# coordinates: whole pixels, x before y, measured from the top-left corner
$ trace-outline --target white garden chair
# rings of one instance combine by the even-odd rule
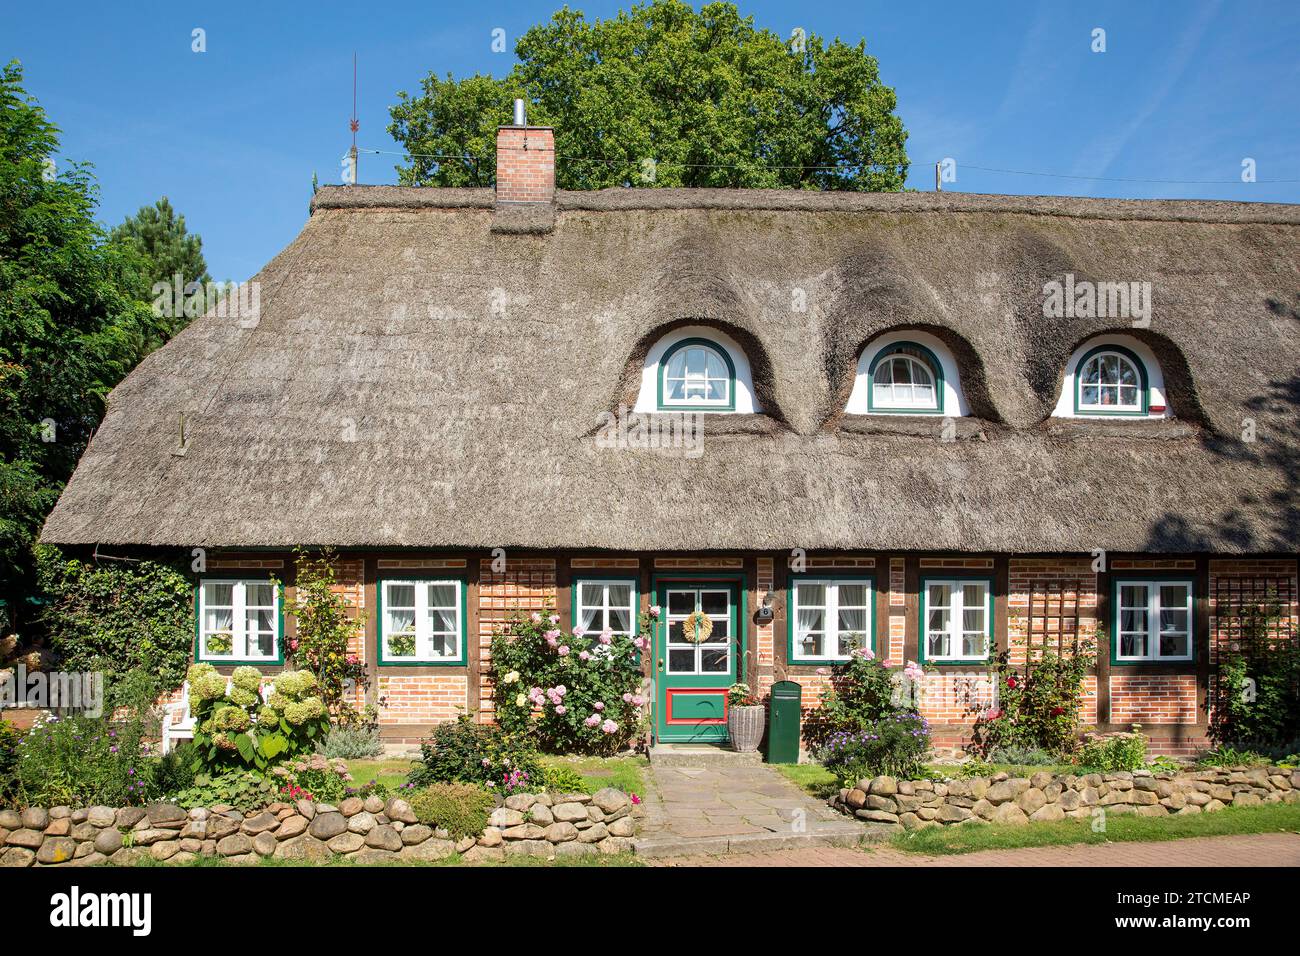
[[[194,734],[195,720],[190,711],[189,692],[188,681],[183,684],[181,692],[181,700],[164,706],[161,733],[161,752],[166,755],[180,740],[193,740]],[[273,685],[268,681],[261,684],[260,695],[264,702],[269,701],[271,695],[274,691]],[[232,682],[228,677],[226,685],[226,692],[230,690]]]

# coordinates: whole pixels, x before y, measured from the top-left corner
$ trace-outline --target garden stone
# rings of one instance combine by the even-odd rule
[[[1164,807],[1158,804],[1144,805],[1137,808],[1136,813],[1141,816],[1156,817],[1162,817],[1167,815],[1169,811]]]
[[[345,832],[329,840],[327,845],[332,852],[340,854],[352,853],[361,849],[365,844],[365,839],[361,834],[353,832]]]
[[[202,844],[200,854],[206,856],[216,856],[216,840],[212,838],[209,838],[202,841]]]
[[[304,817],[296,814],[282,821],[275,832],[276,840],[283,841],[298,836],[305,832],[309,825],[309,821]]]
[[[948,784],[943,783],[934,783],[934,791],[935,796],[947,796],[949,792]]]
[[[990,802],[996,804],[1004,803],[1014,798],[1015,793],[1013,788],[1008,780],[1001,780],[991,785],[985,794],[984,798]]]
[[[338,807],[332,804],[318,802],[315,806],[317,814],[338,812]]]
[[[932,792],[934,789],[934,785],[933,781],[927,780],[912,781],[916,790],[922,792]]]
[[[30,807],[21,811],[21,816],[22,826],[29,829],[42,830],[48,825],[50,819],[47,809],[36,807]]]
[[[1256,794],[1245,791],[1233,795],[1232,806],[1259,806],[1262,802],[1261,798]]]
[[[630,797],[622,791],[608,786],[599,790],[593,794],[591,800],[593,805],[600,809],[604,813],[611,813],[630,804]]]
[[[554,822],[554,817],[550,807],[536,802],[528,811],[528,819],[532,822],[544,826],[549,825]]]
[[[366,797],[363,802],[363,809],[367,812],[374,814],[381,813],[384,809],[384,801],[376,795],[373,794]]]
[[[517,855],[547,857],[552,853],[552,846],[547,840],[519,840],[508,842],[504,845],[505,853],[512,855]]]
[[[275,851],[275,857],[282,859],[313,861],[320,861],[328,859],[331,852],[325,843],[307,834],[303,834],[294,838],[280,842]]]
[[[972,811],[961,807],[946,804],[938,809],[938,820],[945,823],[950,823],[959,822],[971,818],[973,815]]]
[[[1154,791],[1138,790],[1136,789],[1127,793],[1129,802],[1141,806],[1146,806],[1157,805],[1160,799]]]
[[[572,842],[567,842],[558,845],[554,848],[555,856],[560,857],[593,856],[598,854],[598,850],[594,845]]]
[[[556,822],[544,829],[545,839],[552,843],[561,843],[576,840],[579,831],[572,823],[562,822]]]
[[[259,856],[266,857],[271,856],[279,844],[272,833],[264,831],[255,836],[252,842],[253,849]]]
[[[173,829],[179,829],[187,818],[187,813],[174,805],[165,803],[155,803],[148,806],[146,810],[146,816],[151,826],[156,828]]]
[[[338,812],[317,814],[312,820],[308,829],[311,836],[319,840],[327,840],[348,830],[348,821]]]
[[[240,833],[235,833],[218,841],[216,849],[219,854],[226,857],[238,856],[252,852],[252,841],[246,836]]]
[[[873,793],[867,797],[866,807],[870,809],[881,810],[892,813],[896,813],[899,807],[893,799],[886,797],[877,795]]]
[[[406,847],[401,854],[402,860],[431,861],[441,860],[456,854],[456,847],[451,841],[435,839],[428,839],[417,845]],[[466,858],[469,858],[468,854],[484,848],[470,848],[467,852]]]
[[[1080,802],[1084,805],[1093,805],[1097,804],[1101,797],[1099,789],[1095,787],[1089,786],[1083,789],[1080,793]]]
[[[434,837],[438,839],[449,840],[450,838],[450,832],[443,828],[439,827],[434,829]]]
[[[241,829],[245,833],[251,836],[255,836],[263,832],[268,831],[278,826],[279,822],[275,816],[268,812],[263,812],[243,821]]]
[[[296,809],[291,807],[275,812],[275,814],[278,820],[282,821],[291,817],[298,815]]]
[[[414,812],[405,800],[396,797],[389,800],[385,807],[384,812],[389,820],[412,824],[419,822]]]
[[[897,779],[891,776],[881,775],[872,779],[870,787],[870,793],[874,795],[880,795],[889,796],[897,793]]]
[[[189,819],[179,832],[179,836],[182,838],[204,839],[208,834],[208,825],[206,820],[197,821]]]
[[[84,821],[72,826],[70,835],[75,839],[79,841],[93,841],[98,833],[99,829]]]
[[[184,838],[179,841],[180,849],[178,856],[183,854],[196,855],[202,851],[203,841],[191,838]]]
[[[349,857],[349,859],[362,866],[387,864],[399,859],[397,852],[378,848],[368,847]]]
[[[68,836],[71,831],[71,823],[70,818],[66,817],[52,819],[45,829],[45,834],[47,837],[60,836]]]
[[[364,835],[370,832],[378,824],[374,815],[367,811],[362,811],[348,819],[347,824],[347,829],[351,832]]]
[[[606,824],[609,833],[611,837],[627,838],[632,837],[635,832],[635,824],[631,817],[624,817]]]
[[[893,823],[898,823],[898,817],[896,814],[880,810],[870,809],[857,810],[855,814],[858,818],[874,822]]]
[[[502,831],[498,828],[489,826],[485,828],[483,832],[477,839],[478,845],[485,847],[493,847],[500,846],[503,841]]]
[[[93,845],[95,850],[106,855],[112,854],[123,846],[123,835],[115,829],[102,829],[95,838]]]
[[[176,839],[178,834],[174,831],[161,829],[147,828],[132,832],[132,841],[134,845],[144,847],[163,840]]]
[[[1053,803],[1057,801],[1063,792],[1062,784],[1053,782],[1042,789],[1048,803]]]
[[[901,793],[893,799],[900,811],[909,812],[915,811],[922,806],[925,801],[921,796],[905,795]]]
[[[390,824],[396,831],[400,833],[408,824],[401,821],[395,821]]]
[[[1053,822],[1065,819],[1065,813],[1059,804],[1046,804],[1033,811],[1030,815],[1030,820],[1038,822]]]
[[[1020,794],[1016,801],[1017,805],[1027,814],[1031,815],[1047,803],[1046,797],[1042,790],[1034,787],[1031,787]]]
[[[983,778],[975,778],[969,781],[970,795],[974,799],[979,800],[984,798],[990,786],[989,780]]]
[[[914,813],[910,812],[906,812],[899,816],[899,823],[906,829],[916,829],[921,827],[926,822]]]
[[[195,821],[205,821],[209,818],[210,814],[208,809],[201,807],[193,807],[188,812],[189,819]]]
[[[364,801],[360,798],[354,797],[350,797],[343,800],[339,805],[339,811],[344,816],[349,818],[364,810]]]
[[[18,812],[11,810],[0,810],[0,828],[11,830],[21,829],[23,825],[21,816]]]
[[[65,837],[46,838],[35,855],[38,863],[49,865],[63,863],[73,859],[77,849],[77,842]]]
[[[580,832],[577,838],[579,842],[586,843],[597,843],[608,836],[608,829],[606,824],[602,822],[593,823],[591,827]]]
[[[248,853],[240,854],[226,858],[225,862],[229,865],[245,866],[255,864],[258,859],[254,853],[250,852]]]
[[[92,851],[85,856],[77,858],[69,865],[80,867],[88,867],[97,866],[107,862],[107,857],[101,854]]]
[[[49,809],[49,816],[51,820],[66,819],[70,818],[72,814],[72,808],[65,805],[60,805]]]
[[[545,793],[536,794],[537,802],[545,806],[549,807],[553,806],[556,801],[553,799],[552,795]]]
[[[1060,794],[1057,802],[1064,812],[1078,809],[1081,803],[1081,798],[1079,792],[1072,790],[1065,790]]]
[[[634,840],[615,837],[610,837],[598,845],[599,852],[604,855],[609,855],[626,852],[632,852],[634,845]]]
[[[998,805],[991,818],[991,822],[1013,825],[1028,825],[1028,817],[1020,807],[1013,803],[1009,802]]]
[[[974,815],[985,820],[989,820],[993,817],[996,807],[996,805],[983,798],[975,803],[971,810]]]
[[[639,817],[644,815],[644,810],[642,805],[629,805],[629,806],[605,815],[605,822],[610,822],[624,816],[631,815]]]
[[[898,780],[898,790],[899,794],[910,796],[915,793],[915,786],[912,781],[902,780]]]
[[[214,804],[209,809],[211,815],[225,814],[232,809],[229,805],[223,804]]]
[[[365,844],[372,848],[390,851],[396,851],[401,849],[403,844],[400,834],[390,826],[382,826],[372,829],[365,837]]]
[[[417,824],[403,828],[400,832],[401,840],[404,845],[414,845],[420,843],[433,836],[433,829],[427,825]]]
[[[593,804],[587,806],[587,820],[590,822],[599,822],[605,820],[605,813]]]
[[[209,818],[205,823],[204,832],[207,838],[219,839],[237,832],[240,827],[241,823],[220,815],[216,815]],[[197,832],[193,835],[198,836]]]
[[[530,794],[513,794],[505,798],[504,807],[522,812],[526,812],[537,802],[537,798]]]
[[[955,780],[949,783],[949,795],[965,797],[969,795],[969,786],[967,782],[962,780]]]
[[[19,847],[10,847],[0,854],[0,867],[27,867],[34,864],[36,856],[32,850]]]
[[[867,794],[863,789],[855,788],[848,791],[845,801],[846,805],[855,810],[860,809],[866,805]]]
[[[1052,781],[1053,777],[1051,773],[1044,771],[1040,771],[1031,775],[1030,779],[1030,786],[1035,789],[1043,790]]]
[[[467,864],[478,864],[492,862],[500,862],[504,860],[504,850],[499,847],[475,846],[464,853],[463,858]],[[419,849],[423,850],[424,845]]]
[[[502,832],[503,838],[507,840],[539,840],[545,838],[546,829],[536,824],[526,823],[517,826],[505,828]]]
[[[179,840],[166,840],[153,844],[150,848],[150,855],[154,860],[161,861],[165,861],[171,859],[180,849],[180,844]]]
[[[559,822],[573,822],[578,820],[587,819],[587,811],[585,806],[576,802],[570,801],[554,805],[552,812],[555,820]]]
[[[316,809],[315,805],[311,800],[301,799],[294,803],[298,813],[310,821],[316,815]]]
[[[1139,790],[1152,791],[1156,791],[1157,787],[1157,782],[1154,777],[1146,776],[1136,776],[1132,782],[1134,788]]]
[[[504,807],[498,807],[492,811],[489,817],[489,824],[504,828],[518,826],[525,822],[525,815],[520,811]],[[585,817],[585,811],[581,814]]]
[[[574,792],[565,794],[555,794],[553,800],[553,804],[568,803],[577,803],[585,805],[592,803],[592,796],[584,792]]]

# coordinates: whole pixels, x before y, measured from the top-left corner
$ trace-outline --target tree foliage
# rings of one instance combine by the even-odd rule
[[[868,191],[900,191],[907,173],[906,133],[897,114],[895,92],[880,82],[877,60],[865,52],[865,44],[798,35],[788,42],[767,30],[759,30],[730,3],[708,3],[697,12],[680,0],[654,0],[608,20],[588,22],[581,12],[565,8],[523,35],[515,49],[520,62],[502,80],[478,74],[460,81],[428,74],[419,95],[399,94],[388,131],[407,149],[411,165],[397,168],[403,185],[486,186],[493,184],[496,127],[509,122],[513,97],[529,101],[529,124],[555,127],[558,186],[569,189],[593,189],[619,185],[830,189]]]
[[[102,416],[108,392],[163,335],[148,306],[134,296],[142,280],[139,258],[108,241],[93,218],[98,190],[86,165],[73,163],[56,170],[58,131],[38,104],[23,90],[21,66],[15,61],[0,69],[0,594],[12,607],[25,608],[33,577],[32,542]]]
[[[134,290],[137,297],[148,302],[155,299],[154,287],[161,282],[172,286],[180,275],[182,292],[196,282],[192,292],[185,295],[186,300],[198,297],[194,307],[185,309],[173,317],[172,325],[165,331],[169,339],[187,323],[186,315],[202,314],[206,285],[212,281],[201,249],[202,242],[200,237],[187,231],[184,216],[176,213],[165,195],[154,204],[143,206],[134,216],[128,217],[110,233],[111,241],[132,251],[142,259],[140,286]]]

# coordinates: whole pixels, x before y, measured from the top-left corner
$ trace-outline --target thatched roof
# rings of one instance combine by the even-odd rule
[[[617,190],[559,194],[554,209],[496,216],[490,189],[323,188],[302,233],[261,272],[261,320],[255,329],[210,314],[146,360],[113,392],[107,416],[43,531],[46,542],[207,546],[337,546],[664,549],[942,549],[1032,551],[1151,550],[1295,551],[1300,548],[1300,512],[1293,478],[1300,452],[1300,207],[1262,204],[728,190]],[[643,354],[669,327],[714,323],[746,346],[763,415],[706,418],[702,459],[596,447],[599,414],[634,404]],[[858,357],[873,336],[901,326],[925,327],[953,349],[973,415],[944,443],[938,420],[843,416]],[[1084,340],[1106,330],[1135,334],[1159,356],[1176,420],[1112,422],[1049,419],[1068,355]],[[1123,320],[1044,319],[1042,285],[1072,272],[1077,279],[1152,281],[1155,307],[1150,329],[1133,331]],[[174,456],[180,413],[186,415],[187,453]],[[805,290],[808,311],[792,311],[792,286]],[[1256,442],[1241,442],[1244,418],[1254,419]]]

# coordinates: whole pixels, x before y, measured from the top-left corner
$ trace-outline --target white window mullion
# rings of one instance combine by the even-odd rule
[[[245,660],[249,659],[249,646],[247,630],[247,614],[246,589],[244,581],[234,582],[232,589],[232,638],[231,653],[233,658]]]

